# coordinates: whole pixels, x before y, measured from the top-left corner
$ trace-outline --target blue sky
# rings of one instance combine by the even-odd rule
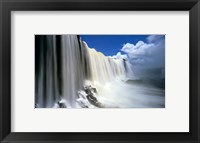
[[[103,53],[103,54],[107,56],[111,56],[115,55],[119,52],[123,53],[123,51],[120,51],[124,44],[128,43],[132,43],[135,44],[139,41],[142,41],[147,42],[147,37],[151,35],[80,35],[81,39],[87,43],[90,48],[94,48],[98,51]]]

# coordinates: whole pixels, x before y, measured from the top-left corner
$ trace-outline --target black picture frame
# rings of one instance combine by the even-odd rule
[[[152,143],[156,142],[163,143],[200,143],[200,104],[199,89],[200,77],[198,73],[200,70],[200,50],[199,44],[200,22],[200,4],[199,0],[128,0],[0,0],[0,139],[2,143],[14,143],[27,142],[31,143],[40,142],[53,142],[84,143],[88,142],[93,143],[101,142],[108,143],[120,143],[124,142],[137,143]],[[85,133],[46,133],[16,132],[11,132],[11,60],[11,11],[70,11],[68,10],[78,11],[83,10],[87,10],[91,11],[95,10],[104,11],[142,11],[189,11],[189,31],[190,29],[189,38],[190,43],[189,56],[189,61],[190,67],[189,71],[190,75],[189,85],[190,101],[189,111],[190,117],[190,133],[172,132],[160,132],[152,133],[146,132],[138,133],[124,133],[120,132],[114,133],[100,133],[96,132],[92,133],[91,132]]]

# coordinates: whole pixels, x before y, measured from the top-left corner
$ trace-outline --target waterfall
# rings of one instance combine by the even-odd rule
[[[62,43],[61,47],[62,51],[62,71],[63,83],[62,87],[63,91],[63,97],[67,102],[69,106],[73,107],[77,106],[74,104],[76,103],[75,101],[77,97],[77,91],[83,87],[84,83],[84,81],[88,75],[87,56],[87,52],[85,48],[86,47],[81,47],[78,37],[75,35],[63,35],[62,38]]]
[[[57,58],[56,41],[56,37],[54,36],[45,36],[41,35],[43,36],[36,36],[35,40],[36,42],[36,47],[35,54],[37,55],[35,58],[35,68],[36,82],[35,80],[36,87],[35,85],[36,95],[35,102],[41,107],[51,107],[54,102],[59,99],[59,93],[58,76],[57,69],[58,71]]]
[[[126,66],[130,74],[131,68],[130,70],[130,65],[123,59],[115,59],[110,57],[106,57],[103,53],[99,52],[92,48],[89,48],[85,42],[84,41],[85,47],[87,47],[89,59],[88,63],[90,64],[91,79],[93,82],[96,81],[101,83],[105,83],[114,80],[115,78],[119,78],[123,79],[126,78]]]
[[[77,98],[77,91],[83,88],[85,81],[89,81],[93,83],[97,82],[103,84],[110,82],[116,79],[125,80],[129,75],[129,77],[133,75],[132,71],[131,66],[126,60],[122,59],[116,59],[108,57],[94,49],[88,47],[86,43],[80,40],[79,36],[75,35],[36,35],[35,40],[36,49],[35,50],[35,90],[36,94],[35,101],[38,107],[47,108],[53,107],[59,100],[64,99],[68,108],[77,106],[76,100]]]

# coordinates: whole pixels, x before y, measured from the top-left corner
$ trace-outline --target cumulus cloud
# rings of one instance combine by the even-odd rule
[[[148,55],[151,55],[152,49],[151,51],[152,47],[156,46],[153,44],[149,44],[145,43],[142,41],[138,41],[135,45],[130,43],[128,43],[124,44],[124,45],[121,50],[122,51],[126,53],[131,57],[133,58],[136,57]]]
[[[163,35],[152,35],[148,37],[147,37],[146,41],[139,41],[135,44],[129,43],[124,44],[122,48],[121,47],[121,51],[127,54],[127,58],[129,61],[133,66],[136,73],[138,73],[138,76],[148,77],[149,76],[153,77],[155,71],[155,76],[163,76],[163,74],[162,74],[165,67],[165,36]],[[157,74],[160,72],[160,75]]]
[[[115,55],[111,56],[111,58],[123,59],[127,59],[127,55],[126,54],[122,55],[124,54],[121,54],[121,52],[119,52]]]

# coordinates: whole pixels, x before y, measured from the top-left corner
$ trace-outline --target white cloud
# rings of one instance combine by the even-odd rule
[[[143,73],[144,73],[143,76],[148,76],[148,75],[152,76],[152,72],[156,71],[157,74],[159,70],[162,74],[165,67],[165,40],[164,35],[152,35],[148,37],[147,36],[146,42],[142,41],[138,41],[136,44],[128,43],[124,44],[121,50],[122,51],[128,55],[128,56],[127,60],[133,65],[134,69],[138,74],[139,75]]]
[[[115,55],[111,56],[111,58],[123,59],[127,59],[127,55],[126,54],[122,55],[121,52],[119,52]]]
[[[121,50],[122,51],[126,53],[131,57],[132,57],[132,58],[146,55],[150,55],[152,51],[152,48],[156,46],[155,45],[151,43],[151,44],[144,43],[143,41],[138,41],[135,45],[133,44],[128,43],[124,44],[124,45]]]
[[[148,37],[147,38],[147,42],[139,41],[135,44],[128,43],[124,44],[121,50],[127,54],[130,61],[130,62],[136,66],[144,66],[159,67],[163,67],[165,58],[164,59],[165,49],[165,41],[163,37],[164,36],[158,35],[159,36],[153,35]]]

